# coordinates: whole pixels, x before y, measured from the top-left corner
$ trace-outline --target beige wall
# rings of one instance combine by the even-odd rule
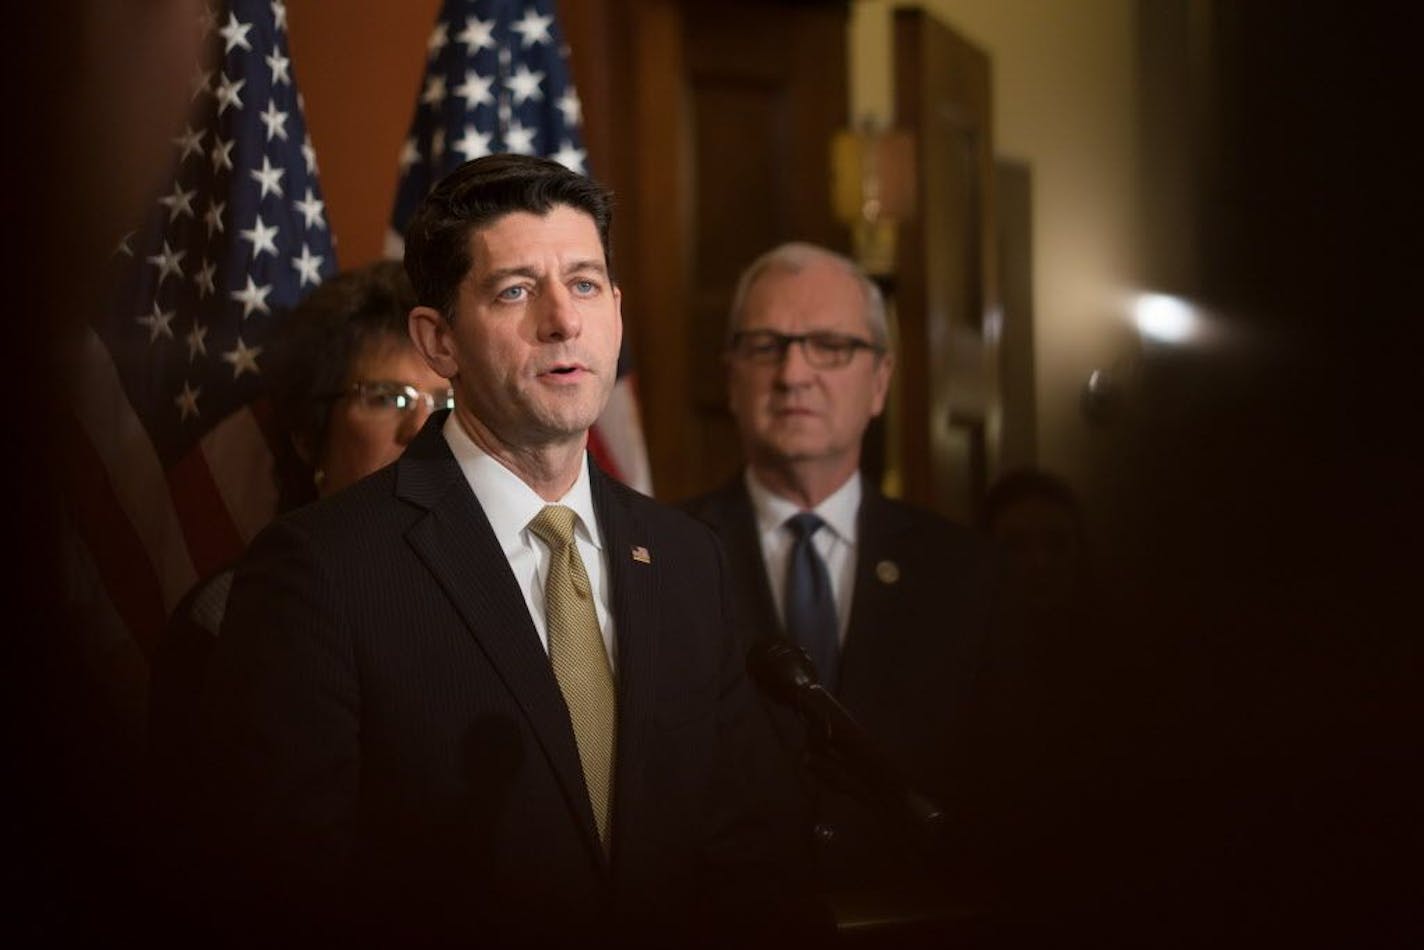
[[[1078,410],[1079,391],[1089,372],[1125,354],[1133,337],[1126,322],[1125,296],[1134,289],[1137,214],[1133,0],[923,0],[917,3],[856,0],[850,30],[852,116],[892,119],[891,17],[894,6],[921,6],[989,54],[993,68],[995,154],[1029,163],[1032,179],[1039,462],[1081,483],[1085,479],[1092,435]]]

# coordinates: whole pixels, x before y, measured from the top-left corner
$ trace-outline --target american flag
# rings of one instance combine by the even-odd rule
[[[581,105],[570,74],[568,49],[564,43],[552,0],[445,0],[427,44],[427,63],[410,129],[399,157],[400,178],[386,248],[390,257],[402,256],[404,228],[421,200],[435,183],[463,162],[494,153],[508,152],[548,157],[577,172],[587,174],[587,158],[580,131]],[[618,363],[618,380],[608,404],[590,435],[590,450],[604,470],[644,493],[652,494],[651,475],[642,430],[627,335]]]
[[[283,313],[336,269],[334,248],[289,52],[282,0],[232,0],[202,11],[210,55],[193,82],[189,121],[173,138],[172,178],[137,228],[120,240],[114,254],[117,290],[110,307],[86,331],[80,355],[82,371],[70,444],[76,454],[71,509],[80,574],[89,576],[87,608],[151,649],[171,609],[195,582],[227,564],[274,514],[277,500],[263,388],[264,350]]]

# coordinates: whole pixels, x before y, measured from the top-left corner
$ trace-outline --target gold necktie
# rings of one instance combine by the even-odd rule
[[[609,827],[616,720],[616,696],[611,668],[597,621],[591,586],[572,534],[576,513],[564,505],[547,505],[530,523],[528,528],[549,546],[551,555],[545,589],[548,648],[553,670],[566,702],[600,839],[607,850],[609,843]]]

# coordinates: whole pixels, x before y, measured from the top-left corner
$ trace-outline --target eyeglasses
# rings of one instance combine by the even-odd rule
[[[849,335],[830,332],[818,332],[788,335],[769,330],[736,331],[731,338],[730,351],[736,357],[758,365],[779,365],[793,343],[800,343],[806,362],[816,369],[835,369],[848,365],[858,350],[865,349],[878,354],[884,352],[884,348],[870,341]]]
[[[360,406],[373,411],[409,413],[415,411],[417,407],[423,405],[430,411],[454,407],[454,392],[452,388],[432,393],[404,383],[380,380],[355,382],[343,393],[337,396],[352,395]]]

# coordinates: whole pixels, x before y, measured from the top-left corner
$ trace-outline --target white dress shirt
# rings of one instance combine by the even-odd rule
[[[527,526],[547,504],[561,504],[575,511],[575,541],[593,592],[596,615],[611,668],[616,669],[613,616],[610,607],[607,562],[592,501],[586,452],[576,481],[567,494],[556,502],[546,502],[515,473],[484,451],[469,437],[452,412],[443,428],[443,434],[490,523],[528,607],[535,628],[546,653],[548,649],[545,593],[550,557],[549,549]]]
[[[857,517],[862,495],[861,475],[857,470],[844,484],[812,510],[826,523],[812,537],[813,544],[825,562],[836,604],[839,640],[844,644],[852,602],[857,546]],[[758,535],[774,602],[779,617],[784,618],[786,575],[795,537],[785,521],[804,510],[795,503],[772,493],[747,469],[745,480],[755,515]]]

